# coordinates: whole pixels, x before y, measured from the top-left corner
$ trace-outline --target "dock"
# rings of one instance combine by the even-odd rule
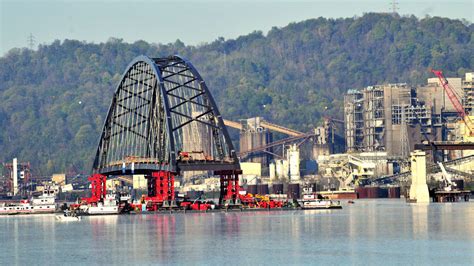
[[[471,199],[470,198],[471,191],[467,190],[457,190],[453,191],[437,191],[434,193],[433,202],[459,202],[463,201],[467,202]]]

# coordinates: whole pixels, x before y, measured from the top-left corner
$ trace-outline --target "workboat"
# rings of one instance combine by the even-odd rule
[[[28,214],[49,213],[54,213],[56,209],[55,194],[53,190],[45,189],[41,195],[37,197],[33,197],[30,199],[21,200],[19,203],[0,203],[0,215]]]
[[[315,193],[311,194],[307,194],[303,195],[303,199],[298,200],[299,203],[302,209],[342,209],[342,207],[339,201],[335,201],[324,199],[318,198],[318,195]]]
[[[103,201],[93,205],[90,204],[86,205],[82,205],[81,204],[80,209],[84,214],[93,215],[117,214],[120,212],[119,205],[117,201],[116,196],[115,194],[106,194],[106,195]]]

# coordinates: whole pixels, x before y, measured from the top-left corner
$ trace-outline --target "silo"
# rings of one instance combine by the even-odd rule
[[[248,118],[250,119],[241,120],[242,129],[240,132],[240,151],[242,152],[250,150],[267,145],[267,144],[272,142],[272,133],[265,128],[260,125],[262,118],[260,117]],[[264,152],[260,152],[250,155],[250,162],[257,162],[263,165],[268,165],[271,156]],[[268,150],[269,151],[273,150],[270,147]]]
[[[285,178],[289,177],[289,161],[287,160],[282,160],[282,177],[286,177]]]
[[[276,160],[276,176],[279,178],[284,178],[288,177],[288,161],[286,160]]]
[[[290,180],[293,181],[299,181],[300,179],[300,158],[299,149],[296,144],[292,144],[294,145],[290,145],[290,147],[288,151],[288,158],[289,166]]]
[[[271,164],[270,162],[269,168],[269,172],[270,180],[272,181],[277,179],[276,172],[276,165],[273,161]]]

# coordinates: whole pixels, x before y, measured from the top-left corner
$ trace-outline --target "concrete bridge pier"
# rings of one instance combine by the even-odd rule
[[[430,201],[429,192],[426,180],[426,152],[418,150],[416,150],[411,153],[411,162],[412,182],[409,193],[410,201],[418,203],[429,203]]]

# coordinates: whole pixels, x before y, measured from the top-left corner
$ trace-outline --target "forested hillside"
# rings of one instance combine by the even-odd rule
[[[236,119],[254,116],[263,116],[270,121],[306,132],[321,121],[322,116],[342,117],[343,94],[349,89],[380,83],[408,82],[414,84],[423,83],[429,76],[428,67],[442,68],[448,76],[459,76],[474,69],[474,24],[440,17],[419,19],[414,17],[396,17],[386,14],[368,14],[358,18],[332,19],[319,18],[291,24],[282,28],[274,28],[267,33],[256,32],[231,40],[219,39],[211,43],[198,46],[187,46],[180,41],[170,44],[152,44],[142,41],[127,44],[118,39],[110,39],[107,43],[93,44],[72,40],[56,41],[48,45],[41,45],[37,50],[13,49],[0,59],[0,161],[7,161],[16,156],[22,161],[32,162],[35,173],[45,175],[61,171],[89,172],[92,162],[101,128],[115,88],[128,63],[136,56],[141,54],[156,57],[178,54],[191,60],[208,84],[225,118]]]

